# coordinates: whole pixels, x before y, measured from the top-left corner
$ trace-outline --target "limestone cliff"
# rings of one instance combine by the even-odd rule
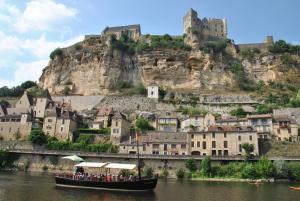
[[[204,90],[212,90],[216,89],[221,90],[231,89],[235,84],[234,74],[229,69],[230,63],[236,59],[241,59],[248,78],[256,82],[260,80],[266,81],[280,79],[281,74],[279,73],[278,68],[281,64],[278,57],[266,54],[258,56],[252,59],[243,59],[239,56],[238,51],[232,43],[226,49],[226,56],[223,54],[208,54],[198,48],[188,50],[177,48],[156,48],[152,50],[147,50],[130,54],[112,47],[109,40],[105,40],[100,38],[89,38],[70,47],[62,49],[63,53],[55,56],[49,62],[48,66],[44,69],[40,79],[40,85],[44,88],[48,88],[51,94],[62,94],[68,87],[72,94],[85,95],[111,94],[116,92],[117,83],[121,81],[131,82],[132,84],[142,83],[146,86],[153,81],[160,85],[170,89],[192,91],[200,92]]]

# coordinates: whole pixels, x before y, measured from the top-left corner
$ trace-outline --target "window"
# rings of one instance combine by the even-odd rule
[[[239,152],[242,152],[242,146],[243,145],[239,144]]]
[[[194,138],[194,134],[192,134],[191,137],[192,140]]]
[[[288,128],[288,133],[291,133],[291,128]]]
[[[113,133],[119,133],[119,129],[113,129]]]
[[[191,147],[194,147],[194,142],[192,141],[191,143]]]
[[[203,139],[206,139],[206,134],[203,134]]]
[[[186,144],[181,144],[181,149],[186,149]]]
[[[224,150],[224,156],[228,156],[228,150]]]
[[[153,144],[152,147],[154,149],[159,149],[159,144]]]
[[[155,92],[151,91],[151,95],[155,94],[153,93]]]
[[[280,134],[280,129],[277,129],[277,133]]]
[[[224,138],[227,138],[227,133],[224,133]]]
[[[250,135],[249,138],[250,141],[252,141],[252,135]]]
[[[224,148],[228,148],[228,141],[224,141]]]
[[[212,138],[215,138],[215,133],[212,133]]]
[[[146,144],[143,144],[143,151],[146,151]]]
[[[202,143],[202,149],[206,149],[206,142],[204,140]]]
[[[241,136],[238,136],[238,141],[241,141]]]
[[[167,144],[164,144],[164,151],[168,150],[167,149]]]
[[[200,147],[200,141],[197,141],[197,147]]]
[[[50,122],[48,123],[52,122],[52,119],[48,119],[47,122]]]
[[[115,126],[118,126],[118,121],[116,119]]]
[[[155,155],[159,155],[159,151],[153,151],[152,154]]]
[[[62,124],[66,123],[65,122],[65,119],[62,119]]]
[[[216,150],[212,150],[212,156],[216,156]]]
[[[222,150],[218,150],[218,155],[221,156],[222,154]]]
[[[61,127],[60,130],[62,132],[64,127]]]
[[[216,148],[216,141],[212,141],[212,148]]]
[[[171,144],[171,148],[174,149],[176,149],[176,144]]]

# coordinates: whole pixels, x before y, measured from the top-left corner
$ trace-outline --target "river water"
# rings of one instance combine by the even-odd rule
[[[269,184],[264,184],[258,187],[247,183],[231,182],[214,182],[192,181],[164,180],[159,180],[157,187],[153,192],[132,193],[124,192],[113,192],[82,189],[61,188],[56,187],[53,178],[52,174],[42,173],[36,174],[30,173],[24,173],[20,172],[16,173],[0,172],[0,201],[155,201],[229,201],[300,201],[300,191],[289,189],[289,186],[300,186],[300,184],[277,183]]]

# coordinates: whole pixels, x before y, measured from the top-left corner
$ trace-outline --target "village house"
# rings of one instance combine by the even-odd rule
[[[115,145],[119,145],[123,139],[130,135],[131,128],[131,124],[127,119],[125,115],[118,111],[116,112],[114,112],[112,119],[111,126],[111,130],[110,141]]]
[[[159,114],[157,118],[157,131],[172,132],[177,132],[179,125],[179,121],[175,112],[171,112],[165,111]]]
[[[286,115],[281,115],[283,116],[274,116],[273,119],[273,131],[272,133],[278,141],[289,141],[294,142],[299,141],[300,134],[298,125],[297,124],[295,120],[291,118]]]
[[[270,114],[260,114],[256,115],[248,115],[247,117],[248,121],[248,125],[252,126],[257,132],[260,139],[268,139],[270,138],[270,134],[272,129],[272,115]]]
[[[229,116],[221,119],[216,120],[216,125],[221,126],[245,126],[249,125],[248,123],[248,119],[246,118],[240,118]]]
[[[187,137],[187,133],[159,132],[149,132],[144,135],[139,136],[139,154],[158,155],[189,155]],[[137,146],[136,138],[131,139],[130,136],[129,140],[125,141],[120,144],[119,153],[126,154],[137,154],[137,149],[136,144]]]
[[[106,106],[102,106],[104,107],[101,107],[94,120],[92,123],[92,128],[94,129],[98,129],[110,127],[111,123],[112,115],[113,117],[113,111],[112,107]]]
[[[196,115],[185,118],[181,121],[181,131],[183,132],[198,131],[196,132],[207,130],[207,128],[213,125],[215,125],[215,116],[209,113],[205,115]]]
[[[123,35],[125,35],[129,38],[135,41],[139,40],[139,39],[141,36],[141,29],[139,24],[134,24],[136,25],[119,26],[115,27],[107,27],[102,31],[101,35],[104,36],[111,35],[115,35],[116,37],[116,39],[121,39],[119,38]]]
[[[73,132],[76,131],[77,127],[77,117],[76,113],[70,111],[65,109],[64,107],[57,107],[57,106],[50,103],[47,108],[45,112],[45,116],[44,120],[43,129],[44,133],[47,135],[55,137],[59,140],[62,141],[73,141]]]
[[[207,131],[201,132],[188,132],[188,138],[190,149],[191,155],[199,155],[222,156],[231,156],[244,155],[245,153],[242,148],[242,144],[246,143],[253,144],[255,149],[253,155],[259,155],[258,148],[258,138],[257,133],[252,127],[248,126],[211,126]]]

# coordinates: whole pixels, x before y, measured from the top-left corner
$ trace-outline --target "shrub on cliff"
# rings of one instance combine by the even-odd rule
[[[239,107],[238,108],[230,111],[230,115],[235,116],[241,118],[245,117],[248,113],[249,112],[246,112],[243,108]]]
[[[269,51],[272,53],[279,53],[277,54],[288,53],[295,54],[299,55],[300,53],[300,45],[294,45],[290,44],[283,40],[280,40],[276,41],[273,45],[269,47]]]
[[[42,145],[46,143],[47,141],[47,137],[42,130],[32,130],[29,135],[28,138],[28,140],[34,144]]]
[[[54,59],[56,55],[57,56],[63,56],[63,52],[62,49],[58,48],[57,48],[51,52],[50,55],[50,59]]]

